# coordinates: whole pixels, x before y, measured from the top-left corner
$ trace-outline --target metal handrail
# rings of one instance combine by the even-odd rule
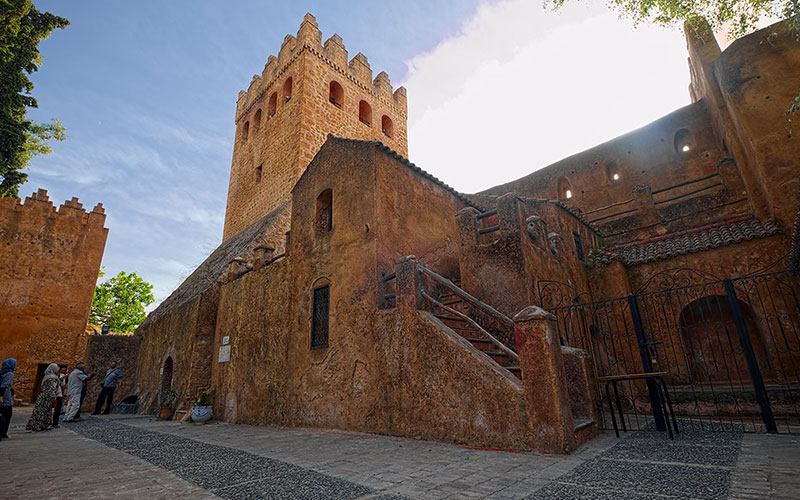
[[[718,171],[713,173],[699,178],[686,181],[681,183],[656,190],[651,191],[652,196],[653,195],[667,191],[673,189],[705,180],[709,179],[716,176],[720,175]]]
[[[435,305],[443,309],[465,321],[490,340],[495,347],[519,363],[519,357],[517,353],[507,347],[501,342],[489,333],[473,320],[464,314],[443,304],[432,297],[423,290],[420,291],[421,295]]]
[[[602,216],[592,219],[585,221],[588,223],[592,223],[611,218],[617,216],[622,215],[633,212],[637,212],[638,208],[627,209],[619,212]]]
[[[710,189],[724,184],[721,182],[716,182],[716,183],[701,187],[697,189],[688,192],[662,200],[654,201],[654,205],[657,205],[673,201]]]
[[[624,205],[636,201],[633,198],[628,200],[620,202],[613,203],[606,206],[601,207],[582,213],[583,216],[585,216],[598,212],[611,208],[618,206]]]
[[[494,225],[485,228],[479,229],[478,232],[479,235],[487,234],[492,232],[497,231],[500,229],[500,225]]]
[[[469,294],[457,286],[451,281],[428,269],[421,263],[417,262],[417,266],[419,271],[425,274],[446,287],[453,293],[474,306],[484,310],[494,317],[510,327],[514,328],[514,323],[510,318],[503,314]]]
[[[497,214],[497,209],[491,209],[479,214],[475,215],[475,219],[476,221],[480,220],[484,218],[490,217]]]

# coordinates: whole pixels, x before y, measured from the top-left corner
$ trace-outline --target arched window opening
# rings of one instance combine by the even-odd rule
[[[169,393],[172,389],[173,373],[173,361],[170,355],[165,361],[162,368],[160,386],[161,398],[163,402],[169,397]]]
[[[383,134],[390,138],[393,136],[393,124],[391,118],[386,115],[383,115],[381,121],[381,126]]]
[[[606,171],[607,177],[610,182],[615,182],[621,179],[620,170],[616,161],[611,161],[606,164]]]
[[[292,79],[290,76],[285,82],[283,86],[283,96],[284,102],[289,102],[292,96]]]
[[[359,104],[359,120],[366,125],[371,126],[372,110],[370,105],[365,101],[361,100]]]
[[[714,295],[700,298],[688,304],[682,311],[679,318],[680,332],[685,347],[689,373],[694,383],[704,384],[718,382],[732,382],[749,380],[749,373],[745,356],[740,343],[738,331],[726,295]],[[765,353],[755,318],[751,308],[744,302],[738,301],[744,322],[752,347],[763,371],[769,366],[765,361]],[[764,372],[764,377],[769,378],[772,373]]]
[[[261,109],[258,109],[255,114],[253,119],[253,123],[254,131],[257,131],[259,128],[261,123],[262,113]]]
[[[311,338],[310,345],[311,349],[324,348],[328,347],[329,331],[329,314],[330,292],[330,284],[325,284],[312,289],[312,305]]]
[[[329,103],[333,104],[339,108],[342,108],[344,100],[344,91],[342,87],[339,83],[335,81],[331,81],[329,87]]]
[[[242,140],[246,142],[249,136],[249,129],[250,125],[249,121],[246,121],[243,127],[242,132]]]
[[[573,192],[569,182],[566,178],[561,178],[558,183],[558,189],[559,199],[566,200],[564,199],[569,199],[573,197]]]
[[[674,147],[676,152],[681,153],[686,153],[694,149],[694,144],[690,132],[686,129],[681,129],[676,132],[674,139]]]
[[[268,103],[268,117],[270,118],[274,116],[276,112],[277,104],[277,92],[274,92],[270,97]]]
[[[332,231],[332,189],[326,189],[318,196],[316,206],[316,212],[314,226],[317,233],[324,233]]]

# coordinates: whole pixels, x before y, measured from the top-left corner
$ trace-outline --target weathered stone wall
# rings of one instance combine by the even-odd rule
[[[709,174],[717,168],[718,163],[728,156],[715,139],[707,106],[701,101],[675,111],[643,127],[585,151],[571,156],[517,180],[488,189],[483,193],[499,195],[514,191],[522,196],[551,199],[562,199],[569,205],[588,211],[632,198],[633,189],[638,184],[648,184],[655,190]],[[682,129],[688,130],[691,150],[686,152],[676,148],[675,135]],[[566,200],[559,190],[559,183],[568,182],[572,197]],[[615,172],[619,177],[614,179]]]
[[[375,188],[377,208],[377,223],[369,231],[378,231],[377,258],[378,275],[393,272],[397,260],[406,255],[416,255],[418,260],[431,269],[447,277],[459,277],[459,242],[455,213],[466,206],[464,201],[457,198],[438,183],[415,172],[402,163],[406,160],[389,153],[377,155],[377,184]]]
[[[29,401],[39,389],[35,387],[38,367],[54,362],[71,365],[84,357],[84,344],[81,339],[88,317],[108,231],[104,226],[105,216],[101,203],[87,213],[76,198],[66,202],[56,210],[44,189],[38,191],[21,203],[14,199],[0,199],[0,343],[4,357],[14,357],[19,361],[14,383],[18,400]]]
[[[748,168],[759,181],[768,201],[770,214],[783,222],[785,227],[790,227],[798,209],[796,194],[800,189],[800,144],[793,129],[793,117],[786,117],[785,112],[797,94],[796,82],[800,81],[800,47],[797,42],[797,34],[789,28],[787,20],[734,41],[713,64],[713,73],[718,82],[726,108],[730,113],[734,131],[741,139]]]
[[[290,321],[291,301],[288,292],[288,260],[281,259],[263,268],[251,272],[223,286],[220,293],[219,312],[214,343],[214,353],[212,359],[212,376],[214,412],[217,418],[228,421],[252,424],[292,425],[292,415],[287,404],[289,365],[286,355],[290,334]],[[230,362],[218,362],[218,353],[224,336],[229,336],[231,349]]]
[[[247,92],[241,92],[237,103],[236,122],[237,130],[231,169],[223,239],[227,239],[290,199],[292,188],[329,133],[344,137],[382,141],[403,155],[407,155],[406,106],[405,89],[401,87],[393,92],[387,75],[382,72],[373,81],[367,58],[360,53],[348,63],[346,51],[339,35],[334,35],[323,44],[315,19],[310,14],[305,17],[296,37],[287,34],[277,58],[270,56],[262,74],[254,76]],[[359,104],[363,99],[371,108],[371,120],[367,125],[359,120]],[[335,104],[329,101],[331,81],[338,83],[343,91],[343,98]],[[393,130],[387,135],[382,128],[382,116],[390,117]],[[291,94],[288,100],[285,85],[291,78]],[[274,115],[270,101],[275,103]]]
[[[114,403],[118,402],[128,396],[136,394],[136,385],[139,349],[141,342],[141,337],[130,335],[92,335],[86,337],[87,341],[86,352],[86,372],[91,373],[96,373],[96,377],[87,385],[88,391],[82,409],[84,411],[93,411],[107,371],[112,361],[117,361],[117,367],[123,372],[123,378],[119,380],[114,396]]]
[[[138,362],[136,385],[135,392],[140,396],[140,412],[154,412],[159,402],[159,392],[162,386],[162,369],[167,358],[171,357],[173,362],[173,371],[172,384],[176,393],[176,406],[186,397],[196,397],[202,389],[209,387],[211,380],[211,365],[219,292],[219,285],[214,285],[195,298],[173,309],[169,312],[145,323],[136,330],[136,336],[142,338]]]

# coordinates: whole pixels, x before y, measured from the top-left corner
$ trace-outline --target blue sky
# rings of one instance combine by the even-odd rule
[[[56,204],[77,195],[88,209],[102,201],[110,231],[103,262],[110,276],[121,270],[135,271],[155,285],[156,299],[161,300],[220,243],[234,131],[233,119],[238,91],[247,87],[253,74],[261,72],[269,54],[276,54],[286,33],[295,34],[305,12],[314,14],[325,38],[338,32],[352,56],[361,51],[368,56],[374,74],[385,69],[395,85],[406,84],[409,95],[409,158],[462,191],[474,191],[504,182],[653,120],[688,102],[685,46],[680,32],[642,28],[635,31],[599,5],[574,6],[559,14],[545,13],[537,0],[458,0],[302,2],[180,0],[127,2],[37,0],[37,7],[68,18],[72,24],[40,44],[45,64],[32,78],[40,108],[30,113],[37,120],[59,117],[67,128],[68,140],[53,145],[54,154],[31,161],[28,183],[21,187],[21,197],[45,187]],[[532,96],[528,111],[502,101],[523,91]],[[535,137],[540,157],[504,144],[504,139],[527,149]],[[489,157],[498,161],[487,175],[484,165]],[[508,156],[497,160],[498,148]],[[524,154],[528,163],[514,162]]]

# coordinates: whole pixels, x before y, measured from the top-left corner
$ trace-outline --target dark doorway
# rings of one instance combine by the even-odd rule
[[[46,369],[49,365],[48,363],[40,363],[37,367],[37,371],[34,385],[33,386],[31,392],[30,402],[34,404],[38,395],[41,391],[41,386],[44,373]]]
[[[728,305],[726,297],[721,295],[713,295],[700,298],[688,304],[681,312],[679,326],[686,348],[686,353],[689,371],[694,382],[700,384],[738,382],[750,383],[750,375],[732,313]],[[756,357],[763,358],[763,351],[758,328],[751,309],[747,304],[739,301],[739,305]]]
[[[166,394],[172,389],[173,371],[173,361],[171,356],[165,360],[161,376],[160,390],[162,395]]]

